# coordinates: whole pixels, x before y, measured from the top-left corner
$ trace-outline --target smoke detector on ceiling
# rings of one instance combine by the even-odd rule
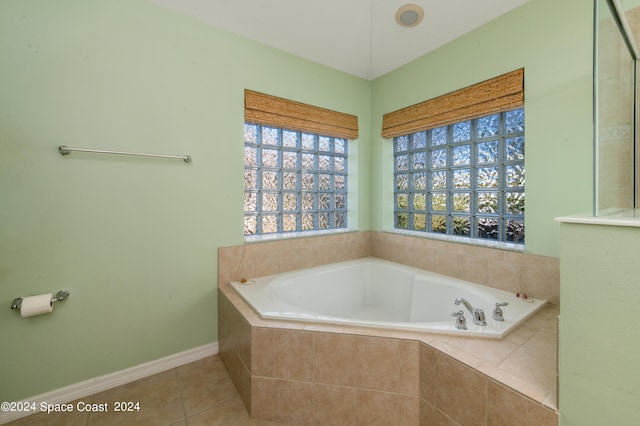
[[[398,9],[396,13],[395,18],[398,24],[404,27],[413,27],[418,25],[422,20],[424,16],[424,12],[422,8],[415,4],[406,4]]]

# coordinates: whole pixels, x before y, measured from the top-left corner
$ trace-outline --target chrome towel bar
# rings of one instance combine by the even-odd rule
[[[192,160],[191,156],[188,155],[182,156],[155,154],[140,153],[130,152],[116,151],[104,150],[90,149],[69,147],[63,145],[58,147],[58,150],[61,155],[69,155],[72,151],[94,153],[106,154],[125,155],[132,156],[153,157],[157,158],[180,159],[189,164]]]

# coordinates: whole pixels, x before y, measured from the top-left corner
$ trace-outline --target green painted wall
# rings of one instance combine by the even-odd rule
[[[17,400],[208,343],[217,341],[217,247],[243,243],[243,88],[249,88],[359,116],[360,138],[354,145],[359,192],[352,202],[360,229],[369,228],[368,205],[370,86],[369,82],[232,35],[142,1],[80,0],[5,0],[0,3],[0,343],[0,400]],[[53,292],[67,287],[72,295],[50,315],[24,319],[8,308],[15,296]],[[59,155],[56,147],[63,145],[143,152],[192,155],[194,163],[73,153],[66,158]]]
[[[372,86],[373,184],[376,189],[372,191],[372,223],[375,230],[391,229],[393,225],[392,141],[380,138],[382,114],[426,100],[522,67],[525,71],[526,145],[526,252],[557,258],[559,251],[558,224],[553,222],[554,217],[590,211],[592,207],[592,35],[593,5],[585,0],[533,0],[511,12],[423,57],[374,81]]]
[[[562,223],[561,228],[562,245],[561,258],[561,300],[559,361],[560,383],[559,393],[561,413],[560,424],[566,426],[636,425],[640,416],[640,388],[640,370],[637,365],[640,358],[640,330],[637,326],[640,321],[640,295],[638,254],[640,250],[640,228],[574,224]]]

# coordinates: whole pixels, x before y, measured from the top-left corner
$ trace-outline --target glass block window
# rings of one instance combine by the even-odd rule
[[[425,131],[394,137],[394,227],[398,229],[524,244],[525,185],[524,108],[508,111]]]
[[[347,140],[343,139],[255,124],[245,123],[244,142],[244,236],[289,233],[347,228]]]

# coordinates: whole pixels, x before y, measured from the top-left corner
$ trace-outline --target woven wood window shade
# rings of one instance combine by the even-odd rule
[[[358,124],[356,116],[330,110],[265,94],[245,89],[245,122],[266,125],[307,132],[346,139],[358,139]]]
[[[385,139],[439,127],[521,107],[524,105],[524,69],[522,68],[511,72],[436,98],[383,115],[382,135]]]

